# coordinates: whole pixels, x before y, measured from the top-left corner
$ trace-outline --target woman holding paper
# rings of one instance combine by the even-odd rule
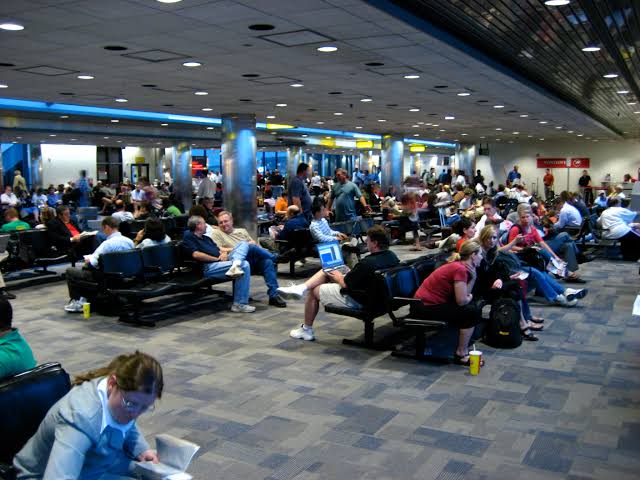
[[[139,415],[154,408],[155,401],[161,397],[163,386],[163,377],[161,365],[149,355],[137,352],[118,356],[108,366],[77,376],[74,380],[74,388],[51,408],[35,434],[14,458],[14,466],[19,471],[17,479],[42,479],[46,480],[128,478],[132,475],[134,461],[149,461],[158,462],[157,454],[152,450],[136,426],[136,420]]]

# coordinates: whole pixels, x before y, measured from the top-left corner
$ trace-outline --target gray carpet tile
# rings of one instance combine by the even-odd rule
[[[362,336],[362,323],[358,320],[326,314],[321,310],[316,323],[317,342],[304,342],[288,338],[288,332],[302,322],[303,302],[289,301],[288,309],[269,308],[263,279],[252,276],[252,302],[259,310],[249,315],[229,313],[230,297],[178,296],[150,301],[146,313],[159,320],[155,328],[119,324],[116,317],[93,313],[90,319],[63,312],[68,290],[63,282],[14,289],[15,324],[31,344],[39,362],[60,361],[71,374],[106,364],[117,353],[141,348],[161,360],[165,373],[165,393],[155,412],[140,417],[140,428],[152,442],[154,434],[165,432],[195,441],[202,446],[190,469],[195,478],[223,480],[390,479],[625,479],[638,478],[640,463],[640,319],[631,315],[632,304],[640,290],[640,278],[635,264],[599,259],[581,267],[591,293],[574,310],[546,305],[538,299],[531,302],[534,313],[547,318],[539,343],[527,343],[514,350],[495,350],[479,342],[487,363],[478,377],[470,376],[464,367],[422,363],[343,345],[341,339]],[[407,247],[393,247],[403,259],[412,256]],[[389,319],[381,318],[375,324],[392,331]],[[283,283],[289,282],[283,265],[280,276]],[[221,289],[231,294],[230,285],[220,285]],[[314,260],[307,263],[313,273]]]

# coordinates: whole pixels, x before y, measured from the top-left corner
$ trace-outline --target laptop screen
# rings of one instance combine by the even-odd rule
[[[337,242],[331,242],[319,243],[317,246],[319,257],[322,264],[322,269],[336,268],[340,266],[344,265],[344,261],[339,243]]]

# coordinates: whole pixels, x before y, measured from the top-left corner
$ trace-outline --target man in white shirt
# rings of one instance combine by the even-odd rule
[[[16,207],[19,203],[19,202],[10,185],[5,185],[5,191],[0,197],[0,202],[4,208],[12,207]]]
[[[608,200],[608,207],[602,214],[597,223],[603,230],[603,238],[609,240],[616,240],[620,241],[621,252],[625,260],[636,261],[640,258],[640,223],[633,223],[637,215],[637,212],[621,207],[621,199],[614,197]]]
[[[131,200],[135,207],[139,206],[140,202],[144,201],[145,199],[145,195],[142,184],[139,181],[136,185],[135,189],[131,192]]]
[[[113,213],[112,217],[116,219],[120,223],[128,221],[134,221],[134,215],[130,212],[126,211],[124,201],[118,198],[115,203],[116,212]],[[144,194],[143,197],[144,199]]]
[[[476,225],[474,238],[478,238],[482,229],[487,225],[492,224],[498,226],[500,234],[504,233],[506,231],[512,226],[512,222],[504,221],[502,218],[497,212],[495,201],[487,196],[482,202],[482,205],[484,213],[483,215]]]
[[[105,217],[102,221],[102,230],[107,239],[99,245],[97,249],[90,255],[85,256],[85,265],[83,268],[71,267],[66,269],[66,276],[70,299],[69,304],[65,306],[65,311],[70,312],[82,312],[84,303],[87,303],[97,296],[99,292],[99,285],[94,275],[97,271],[100,256],[106,253],[128,250],[136,247],[132,240],[122,235],[119,231],[119,221],[112,217]]]
[[[582,222],[582,218],[579,211],[571,204],[562,200],[560,197],[555,204],[556,211],[558,211],[558,220],[554,225],[555,230],[559,231],[565,228],[580,228]]]

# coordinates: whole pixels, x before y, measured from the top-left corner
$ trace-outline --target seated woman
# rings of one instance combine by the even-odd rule
[[[277,199],[275,205],[275,213],[278,215],[285,216],[287,212],[288,204],[287,200],[288,196],[288,191],[284,189],[282,196]]]
[[[529,341],[538,341],[537,337],[527,330],[542,330],[543,318],[532,316],[526,297],[526,287],[524,290],[519,281],[522,271],[512,271],[510,264],[505,258],[506,254],[501,250],[507,250],[513,245],[507,245],[503,247],[498,247],[498,231],[496,225],[486,225],[480,233],[479,240],[483,250],[483,260],[477,270],[478,276],[473,293],[477,297],[484,298],[489,304],[501,297],[513,298],[520,304],[520,326],[523,339]]]
[[[621,252],[625,260],[637,261],[640,257],[640,223],[632,223],[637,216],[637,212],[622,207],[620,197],[613,197],[608,200],[608,207],[597,221],[603,230],[603,239],[620,241]]]
[[[448,263],[438,268],[426,278],[414,295],[423,302],[411,305],[411,314],[416,318],[445,320],[459,330],[458,344],[454,356],[454,363],[462,365],[469,365],[468,346],[475,327],[482,321],[481,310],[473,301],[472,291],[476,280],[476,270],[482,260],[482,248],[477,241],[472,240],[463,243],[459,253],[454,253]]]
[[[138,232],[134,240],[135,248],[143,248],[151,246],[162,245],[171,241],[170,237],[166,233],[162,221],[156,218],[150,218],[146,220],[144,228]]]
[[[420,243],[420,232],[418,210],[416,199],[416,195],[412,193],[406,193],[402,195],[400,205],[401,214],[393,217],[399,221],[400,227],[403,231],[411,231],[413,236],[414,245],[411,250],[416,251],[421,251],[423,249]]]
[[[476,235],[475,222],[465,216],[460,219],[453,226],[453,232],[461,237],[456,241],[455,251],[459,252],[462,244],[466,241],[473,239]]]
[[[34,228],[39,229],[47,228],[45,227],[48,222],[56,217],[56,209],[49,207],[43,207],[40,212],[40,223]]]
[[[136,426],[136,419],[144,412],[153,410],[156,400],[161,398],[163,390],[163,373],[160,364],[149,355],[138,352],[117,356],[108,366],[77,376],[74,380],[72,389],[50,409],[35,434],[14,458],[14,467],[19,471],[17,479],[48,478],[54,479],[75,478],[97,479],[106,474],[130,478],[132,474],[134,461],[151,461],[158,463],[158,458]]]

